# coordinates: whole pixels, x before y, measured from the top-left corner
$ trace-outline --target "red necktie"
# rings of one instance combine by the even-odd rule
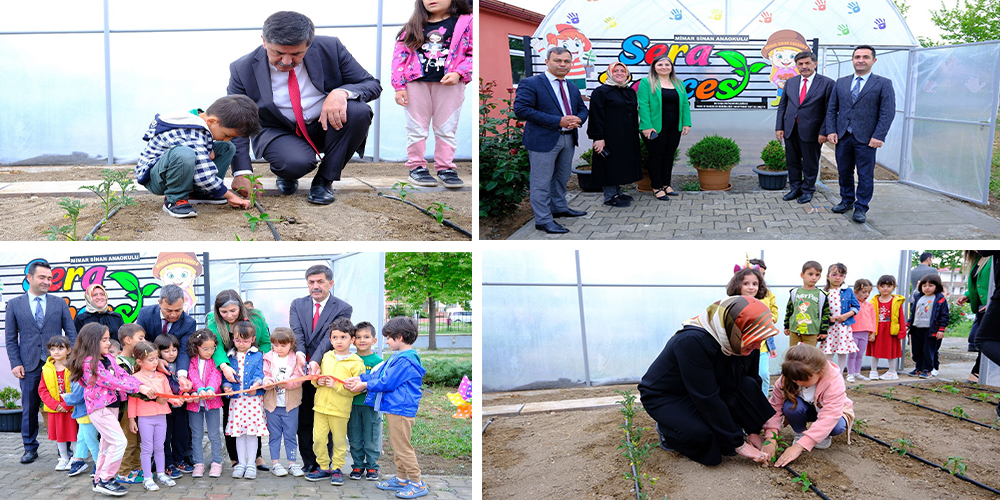
[[[289,71],[288,88],[291,105],[295,116],[297,126],[296,131],[297,135],[304,136],[317,155],[321,154],[311,139],[306,129],[301,102],[301,97],[298,82],[293,68]]]
[[[799,104],[803,104],[806,95],[807,89],[807,78],[803,78],[803,82],[802,87],[800,93],[800,100]]]
[[[169,330],[169,323],[168,321],[164,319],[162,330],[162,332],[163,334],[167,334]]]
[[[313,330],[315,330],[320,314],[320,304],[316,302],[315,306],[315,310],[313,318]]]
[[[564,83],[566,83],[561,79],[556,80],[559,82],[562,100],[566,111],[567,115],[572,114],[572,107],[570,106]]]

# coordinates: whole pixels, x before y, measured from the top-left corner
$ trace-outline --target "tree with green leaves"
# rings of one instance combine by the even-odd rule
[[[931,19],[943,31],[942,38],[946,41],[952,43],[972,43],[1000,39],[1000,0],[962,0],[962,6],[959,5],[959,0],[955,0],[955,8],[948,9],[942,1],[940,10],[931,10]]]
[[[389,298],[416,307],[427,304],[429,320],[428,343],[428,350],[436,350],[436,323],[437,303],[462,303],[470,301],[472,296],[472,258],[469,252],[434,252],[432,253],[387,253],[385,260],[385,288]]]
[[[911,263],[911,268],[920,264],[919,260],[919,255],[924,252],[930,252],[933,256],[932,261],[938,268],[957,269],[961,269],[963,262],[963,250],[922,250],[918,251],[914,250],[912,254]]]

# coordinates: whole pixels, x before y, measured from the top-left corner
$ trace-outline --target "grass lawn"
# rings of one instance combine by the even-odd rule
[[[953,337],[968,338],[970,330],[973,323],[972,321],[963,321],[953,325],[949,325],[945,332],[945,337]]]

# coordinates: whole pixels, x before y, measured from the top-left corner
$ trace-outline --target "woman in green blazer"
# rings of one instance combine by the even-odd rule
[[[968,337],[969,351],[978,350],[975,346],[975,338],[991,292],[990,287],[992,280],[992,257],[982,255],[977,251],[967,249],[964,253],[963,269],[970,269],[968,277],[966,291],[956,300],[959,305],[966,303],[970,305],[971,311],[975,313],[975,318]],[[978,383],[982,355],[979,353],[968,380],[972,383]]]
[[[677,77],[670,56],[664,55],[654,59],[650,67],[649,77],[640,81],[637,94],[640,128],[649,156],[648,170],[654,195],[658,200],[667,201],[669,196],[677,195],[670,185],[674,158],[681,136],[688,134],[691,124],[691,113],[687,93],[683,83]]]

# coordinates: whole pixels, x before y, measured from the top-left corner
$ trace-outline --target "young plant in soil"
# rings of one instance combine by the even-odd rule
[[[937,392],[945,391],[951,394],[958,394],[961,390],[950,384],[944,384],[946,385],[935,387],[933,391]]]
[[[858,419],[855,420],[852,428],[854,432],[859,434],[867,432],[868,426],[867,419]]]
[[[137,191],[133,180],[129,175],[129,171],[121,171],[115,172],[113,170],[109,177],[118,185],[120,192],[119,199],[120,201],[119,206],[124,207],[133,205],[137,205],[137,203],[132,195]]]
[[[59,204],[66,212],[62,217],[70,219],[71,224],[64,226],[52,226],[43,233],[49,236],[48,241],[55,241],[59,236],[63,236],[67,241],[78,241],[77,228],[80,212],[88,205],[78,200],[72,200],[67,197],[62,197]]]
[[[106,169],[102,170],[103,177],[103,181],[99,184],[95,186],[91,185],[85,185],[78,189],[86,189],[92,191],[100,200],[105,212],[103,220],[107,220],[110,216],[110,212],[120,204],[119,197],[114,188],[115,181],[112,176],[115,172],[111,170]]]
[[[887,389],[883,395],[889,399],[893,399],[895,388],[891,387]]]
[[[802,472],[799,476],[792,479],[791,482],[799,482],[802,487],[802,491],[804,492],[808,491],[810,486],[812,485],[811,481],[807,477],[807,472]]]
[[[406,182],[396,182],[392,187],[391,190],[397,192],[398,196],[401,200],[405,200],[405,198],[409,193],[410,189],[412,185]]]
[[[919,404],[919,402],[921,398],[919,396],[915,396],[911,398],[910,401],[915,404]]]
[[[969,415],[965,412],[963,407],[961,406],[957,406],[952,409],[948,412],[950,413],[957,418],[967,418],[968,416]]]
[[[890,449],[890,451],[898,454],[903,457],[909,450],[913,448],[913,444],[910,440],[903,438],[899,438],[892,442]]]
[[[972,397],[984,403],[991,397],[991,394],[983,392],[979,392],[981,393],[973,394]]]
[[[431,212],[434,218],[435,218],[439,225],[443,225],[443,222],[446,217],[445,214],[446,211],[450,210],[454,211],[454,209],[448,205],[440,202],[433,202],[429,208],[428,206],[428,212]]]
[[[625,451],[621,454],[629,461],[630,468],[624,474],[625,479],[637,485],[639,489],[637,495],[640,500],[648,498],[646,493],[642,492],[643,480],[655,485],[658,478],[650,478],[647,473],[641,472],[641,465],[656,446],[655,442],[640,444],[642,435],[649,428],[636,427],[634,424],[636,415],[644,409],[635,405],[637,397],[633,394],[625,391],[614,391],[624,398],[616,403],[622,406],[620,410],[625,420],[619,427],[626,433],[617,449]]]
[[[778,458],[787,447],[788,443],[784,436],[775,434],[773,439],[775,444],[776,444],[775,453],[770,460],[771,463],[775,463]],[[767,439],[761,444],[766,445],[771,444],[771,438]]]
[[[954,475],[959,474],[966,475],[967,470],[967,466],[962,456],[958,456],[948,457],[946,464],[946,468]]]
[[[262,212],[260,216],[256,216],[248,212],[244,212],[250,226],[251,231],[255,232],[257,227],[259,223],[276,222],[281,222],[282,220],[280,217],[276,219],[271,219],[268,213]]]

